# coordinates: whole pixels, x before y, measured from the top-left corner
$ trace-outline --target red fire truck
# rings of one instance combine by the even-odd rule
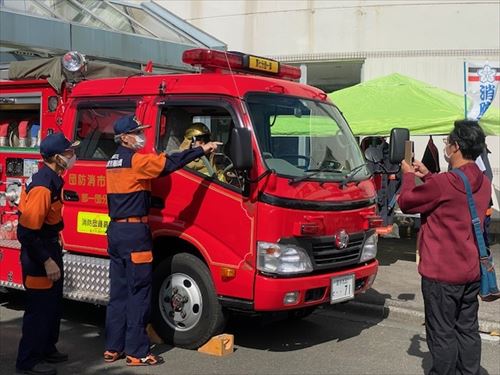
[[[38,169],[40,158],[38,151],[39,140],[51,132],[63,132],[67,138],[81,140],[76,164],[65,176],[62,242],[65,254],[65,298],[106,305],[109,287],[106,230],[108,223],[106,195],[105,163],[116,151],[112,124],[123,115],[135,114],[142,123],[153,125],[146,132],[147,142],[144,152],[177,152],[182,142],[185,130],[194,122],[203,122],[211,131],[212,139],[223,143],[214,158],[215,168],[208,175],[186,168],[154,181],[152,187],[152,208],[149,219],[154,239],[154,272],[152,323],[159,335],[169,342],[187,348],[196,348],[223,329],[226,313],[235,310],[242,312],[286,311],[297,317],[308,315],[319,305],[347,301],[371,287],[378,269],[376,227],[382,224],[375,207],[376,191],[362,154],[342,114],[320,89],[293,82],[301,76],[298,68],[256,56],[199,49],[184,52],[183,62],[201,68],[199,73],[158,75],[140,74],[92,80],[86,72],[93,62],[86,62],[82,55],[70,53],[63,58],[65,80],[39,73],[43,78],[29,78],[0,81],[0,286],[23,289],[19,258],[20,244],[16,239],[17,203],[23,183]]]

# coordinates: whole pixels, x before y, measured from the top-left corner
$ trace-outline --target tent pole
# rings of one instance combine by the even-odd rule
[[[464,71],[464,119],[467,119],[467,63],[464,59],[463,67]]]

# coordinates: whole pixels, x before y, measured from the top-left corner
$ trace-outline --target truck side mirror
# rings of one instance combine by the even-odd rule
[[[405,128],[392,128],[390,136],[390,154],[389,158],[391,163],[395,164],[399,164],[405,157],[405,141],[409,141],[409,129]]]
[[[247,170],[252,168],[253,164],[253,155],[251,138],[251,134],[249,129],[243,128],[236,128],[236,127],[231,130],[230,143],[229,156],[233,163],[233,167],[237,170]]]

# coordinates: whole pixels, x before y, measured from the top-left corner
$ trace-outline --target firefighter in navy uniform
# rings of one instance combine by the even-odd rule
[[[62,173],[73,166],[76,159],[74,148],[78,143],[72,143],[61,133],[54,133],[46,137],[40,144],[40,152],[44,161],[43,167],[28,180],[21,194],[19,206],[20,214],[17,235],[21,245],[21,261],[24,287],[26,288],[26,307],[23,319],[22,336],[19,346],[16,367],[17,373],[36,374],[57,374],[56,368],[42,362],[56,363],[67,361],[67,354],[60,353],[55,346],[58,340],[60,323],[63,287],[63,273],[62,250],[59,240],[59,232],[64,228],[61,214],[62,204],[61,196],[63,185]]]
[[[192,161],[216,150],[219,142],[209,142],[205,145],[169,155],[152,153],[142,154],[135,152],[144,147],[145,139],[143,130],[149,126],[140,124],[134,116],[128,116],[119,119],[114,125],[115,140],[119,145],[117,151],[108,162],[106,175],[108,207],[111,220],[107,230],[108,250],[110,257],[110,300],[107,307],[106,326],[106,342],[104,360],[109,363],[125,357],[128,366],[155,365],[163,362],[162,357],[151,354],[146,328],[149,319],[152,275],[152,239],[148,223],[151,192],[151,180],[168,174],[183,167]]]

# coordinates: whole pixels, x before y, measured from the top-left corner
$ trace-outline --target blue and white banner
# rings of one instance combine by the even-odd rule
[[[472,99],[473,103],[472,107],[467,111],[467,118],[471,120],[479,120],[485,113],[494,99],[498,88],[498,84],[500,80],[500,63],[478,62],[467,62],[467,95]]]

